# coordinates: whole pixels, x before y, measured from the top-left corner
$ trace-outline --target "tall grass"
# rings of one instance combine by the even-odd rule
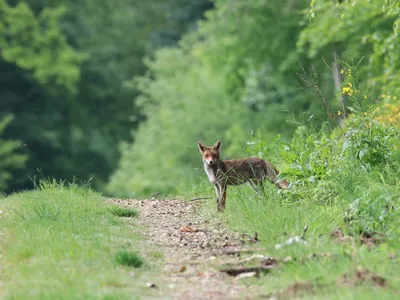
[[[284,264],[265,279],[259,281],[268,293],[279,291],[296,282],[309,282],[317,288],[304,297],[329,299],[397,299],[400,288],[400,208],[400,132],[397,120],[382,113],[383,109],[372,107],[368,108],[358,88],[357,81],[350,77],[353,84],[347,84],[344,92],[354,89],[350,101],[352,107],[348,108],[352,114],[346,119],[346,125],[332,129],[328,126],[322,126],[318,130],[305,125],[299,126],[289,143],[279,142],[277,151],[272,151],[268,141],[256,136],[246,144],[253,145],[254,152],[247,148],[249,155],[259,155],[265,158],[281,157],[286,161],[278,167],[292,184],[289,190],[277,191],[273,185],[266,185],[262,200],[248,186],[228,187],[226,212],[217,214],[215,201],[207,201],[203,210],[207,216],[224,220],[230,227],[238,231],[253,234],[257,232],[265,253],[282,259],[287,258],[291,263]],[[366,268],[387,280],[388,287],[378,288],[373,282],[366,280],[357,283],[343,284],[338,283],[343,274],[355,274],[358,268]],[[305,225],[309,228],[305,235],[306,243],[284,244],[289,238],[302,235]],[[345,237],[340,241],[330,236],[334,229],[339,229]],[[206,194],[213,195],[213,190],[206,188]],[[330,111],[328,116],[335,116]],[[385,112],[392,116],[393,112]]]

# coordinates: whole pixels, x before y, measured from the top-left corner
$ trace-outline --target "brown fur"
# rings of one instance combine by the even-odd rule
[[[211,183],[215,184],[215,188],[217,197],[217,207],[219,212],[225,210],[226,194],[227,185],[238,185],[247,183],[260,195],[256,187],[261,186],[266,178],[272,183],[276,184],[278,188],[288,188],[289,182],[285,180],[279,181],[277,179],[279,172],[271,163],[260,158],[254,157],[231,160],[220,160],[220,150],[221,142],[217,141],[212,147],[208,147],[199,141],[198,146],[203,158],[203,162],[206,173]]]

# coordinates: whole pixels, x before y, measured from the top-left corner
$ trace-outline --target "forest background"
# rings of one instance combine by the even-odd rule
[[[198,176],[204,177],[196,144],[199,139],[210,145],[218,139],[222,139],[224,157],[237,157],[249,154],[271,154],[266,158],[285,166],[289,160],[277,150],[292,139],[305,125],[316,130],[344,126],[355,105],[351,102],[357,92],[365,114],[369,108],[387,110],[381,117],[392,124],[397,124],[400,116],[399,96],[400,83],[399,2],[392,0],[352,0],[344,1],[322,0],[195,0],[150,0],[146,1],[76,0],[39,0],[22,1],[0,0],[0,191],[5,193],[32,188],[35,177],[53,177],[57,179],[91,181],[94,189],[117,196],[144,196],[156,192],[164,194],[174,193],[181,187],[198,181]]]

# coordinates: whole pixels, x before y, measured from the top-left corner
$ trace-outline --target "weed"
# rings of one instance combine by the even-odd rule
[[[115,205],[114,205],[110,207],[109,210],[112,214],[116,216],[121,217],[133,218],[138,216],[138,211],[132,208],[123,208],[119,206]]]
[[[139,257],[137,253],[125,250],[120,250],[115,256],[115,262],[121,265],[138,268],[141,266],[142,266],[143,262],[141,258]]]

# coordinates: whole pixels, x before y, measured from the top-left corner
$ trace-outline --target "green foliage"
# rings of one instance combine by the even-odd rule
[[[378,233],[384,233],[392,239],[398,239],[398,231],[400,212],[394,205],[398,206],[398,201],[400,193],[398,189],[392,187],[374,186],[374,189],[369,188],[358,198],[351,202],[347,210],[343,214],[343,218],[351,233],[356,235],[363,234],[372,235]]]
[[[134,100],[139,91],[128,82],[133,76],[142,75],[147,71],[143,61],[143,56],[152,54],[158,47],[176,44],[183,33],[194,28],[195,23],[212,4],[206,0],[194,3],[180,0],[160,0],[142,1],[130,0],[117,2],[109,0],[67,1],[62,0],[48,1],[0,1],[0,7],[0,112],[0,118],[11,113],[16,118],[4,134],[5,138],[21,140],[26,145],[25,149],[31,158],[24,168],[13,172],[13,180],[6,192],[33,187],[29,178],[38,175],[38,171],[46,176],[70,180],[77,177],[82,180],[91,180],[95,188],[102,190],[109,175],[116,166],[119,157],[118,148],[119,141],[132,141],[130,133],[143,119],[143,115]]]
[[[348,96],[348,107],[334,115],[328,105],[326,115],[333,120],[317,127],[311,122],[298,126],[290,142],[286,142],[278,136],[275,140],[276,145],[270,145],[271,138],[262,136],[262,131],[250,136],[244,148],[246,153],[266,157],[281,157],[286,161],[276,166],[282,170],[281,175],[291,182],[289,189],[277,190],[275,186],[266,184],[261,200],[247,185],[228,188],[227,207],[223,214],[216,212],[215,201],[206,203],[204,210],[208,218],[221,219],[234,229],[252,235],[257,232],[260,244],[270,256],[286,262],[280,270],[269,275],[268,283],[260,283],[267,293],[279,294],[283,290],[287,291],[300,282],[307,282],[313,286],[311,297],[324,298],[363,298],[376,297],[392,299],[394,290],[382,289],[378,292],[369,284],[360,285],[356,290],[354,286],[337,288],[337,284],[343,280],[343,274],[354,272],[360,277],[360,269],[365,268],[384,277],[390,286],[399,288],[400,281],[393,275],[399,273],[399,267],[392,258],[399,248],[400,234],[400,197],[400,162],[399,158],[400,140],[397,117],[399,113],[398,104],[368,104],[369,94],[365,96],[360,87],[365,83],[352,76],[340,86],[341,93]],[[211,186],[206,190],[205,195],[214,195]],[[303,235],[303,243],[297,243],[295,238]],[[339,122],[342,114],[347,116],[344,122]],[[390,99],[395,99],[399,95],[393,94]],[[321,102],[326,98],[320,93]],[[355,69],[347,72],[355,75]],[[308,226],[308,231],[304,233],[304,226]]]
[[[79,80],[80,75],[79,64],[85,59],[85,55],[76,51],[68,44],[59,24],[60,20],[65,13],[65,7],[61,6],[56,8],[44,8],[37,17],[26,1],[21,1],[15,6],[9,6],[6,0],[0,0],[0,57],[10,63],[14,63],[21,68],[32,72],[34,77],[40,84],[49,86],[62,87],[71,92],[77,92],[76,86]]]
[[[120,250],[115,256],[115,259],[116,263],[122,265],[130,267],[138,268],[143,264],[143,260],[139,257],[137,253],[129,251],[124,250]]]
[[[281,153],[289,165],[285,171],[285,175],[293,178],[294,187],[286,193],[288,201],[311,201],[322,204],[328,203],[344,205],[347,209],[343,212],[348,228],[353,234],[381,232],[385,234],[392,233],[398,213],[393,207],[398,205],[397,201],[400,190],[396,187],[399,167],[400,132],[395,125],[385,122],[379,116],[379,109],[374,109],[362,103],[361,94],[355,85],[346,84],[343,89],[343,93],[351,94],[349,108],[352,112],[346,121],[345,128],[339,127],[332,131],[328,131],[325,127],[318,131],[302,126],[298,128],[290,145],[287,145]],[[362,98],[367,99],[367,95]]]
[[[22,154],[20,150],[22,145],[21,141],[11,140],[6,140],[0,139],[0,162],[1,160],[0,169],[0,193],[6,190],[8,183],[12,178],[12,169],[23,168],[28,158],[26,154]],[[2,136],[4,131],[7,127],[12,121],[13,117],[9,115],[0,120],[0,136]]]
[[[170,191],[177,188],[179,178],[188,179],[192,176],[194,168],[199,165],[200,157],[197,147],[198,138],[210,142],[223,137],[223,132],[233,123],[240,119],[237,105],[232,105],[224,88],[224,80],[201,63],[196,61],[192,54],[176,49],[168,49],[156,52],[156,60],[148,63],[149,69],[158,74],[166,74],[153,81],[150,77],[144,77],[138,80],[138,85],[143,93],[139,100],[147,117],[147,121],[141,125],[135,135],[135,143],[131,145],[125,145],[122,149],[122,157],[120,163],[120,167],[114,174],[109,185],[109,191],[114,194],[130,196],[158,191],[163,192]]]
[[[400,62],[398,36],[400,18],[399,17],[400,8],[396,0],[359,1],[355,0],[340,1],[322,0],[312,1],[310,10],[305,13],[310,21],[301,33],[298,42],[298,47],[312,57],[327,56],[333,57],[329,52],[335,52],[348,61],[359,61],[363,59],[363,63],[357,71],[357,76],[364,79],[364,84],[376,95],[381,92],[390,91],[398,95],[400,78],[397,71]]]
[[[153,60],[147,60],[149,75],[135,79],[141,94],[137,101],[146,117],[146,121],[134,132],[135,142],[131,145],[125,145],[121,148],[122,156],[119,163],[119,167],[112,176],[108,188],[109,193],[127,196],[146,194],[157,191],[163,193],[175,191],[178,185],[197,180],[195,171],[200,165],[200,159],[196,145],[198,140],[213,144],[218,138],[224,140],[224,156],[230,156],[238,150],[237,143],[244,142],[236,139],[230,141],[228,137],[246,137],[254,127],[270,131],[272,137],[277,131],[289,135],[294,126],[276,126],[279,122],[283,123],[288,113],[281,111],[289,105],[290,110],[302,105],[304,99],[297,98],[296,89],[296,75],[289,71],[290,65],[296,62],[294,56],[284,57],[286,52],[295,47],[296,26],[301,17],[298,8],[306,2],[288,0],[289,10],[283,5],[270,4],[266,5],[264,1],[240,2],[230,3],[223,1],[216,1],[216,9],[207,13],[207,21],[201,22],[197,31],[185,36],[180,43],[180,48],[164,49],[157,51]],[[288,29],[283,36],[274,34],[279,27],[273,19],[264,17],[277,14]],[[287,84],[282,80],[284,76],[287,80]],[[265,94],[271,90],[271,96]]]
[[[399,84],[397,68],[399,57],[397,37],[399,8],[397,1],[333,1],[329,0],[305,1],[222,1],[215,1],[215,8],[207,12],[205,21],[200,22],[198,29],[182,38],[178,49],[162,49],[147,63],[149,74],[136,80],[141,94],[137,101],[141,103],[146,120],[134,133],[136,139],[133,145],[123,147],[119,167],[111,178],[108,191],[122,195],[135,195],[174,191],[178,182],[185,184],[194,180],[196,164],[196,140],[203,139],[211,143],[218,139],[223,139],[225,158],[244,151],[250,153],[252,147],[246,143],[249,137],[267,144],[278,132],[283,142],[295,134],[292,142],[282,154],[292,164],[291,173],[308,179],[309,185],[331,175],[328,166],[334,165],[337,171],[349,155],[366,169],[388,163],[389,157],[394,157],[390,151],[397,137],[375,121],[371,116],[352,117],[347,121],[352,129],[346,131],[346,139],[342,138],[341,128],[331,133],[329,129],[336,124],[340,125],[352,110],[368,113],[362,105],[396,96]],[[330,199],[332,188],[330,193],[322,195],[317,190],[314,198]],[[272,147],[252,154],[262,153],[268,159]],[[297,127],[307,121],[313,130]],[[361,88],[368,94],[367,102],[359,92]],[[251,132],[257,132],[262,138],[251,137]],[[147,166],[149,162],[157,166],[156,171]],[[321,108],[329,109],[328,119]],[[321,103],[315,100],[315,95],[323,98]],[[354,79],[354,75],[363,80],[359,83]],[[337,110],[344,116],[335,117]],[[363,126],[371,126],[369,131],[364,130]]]

